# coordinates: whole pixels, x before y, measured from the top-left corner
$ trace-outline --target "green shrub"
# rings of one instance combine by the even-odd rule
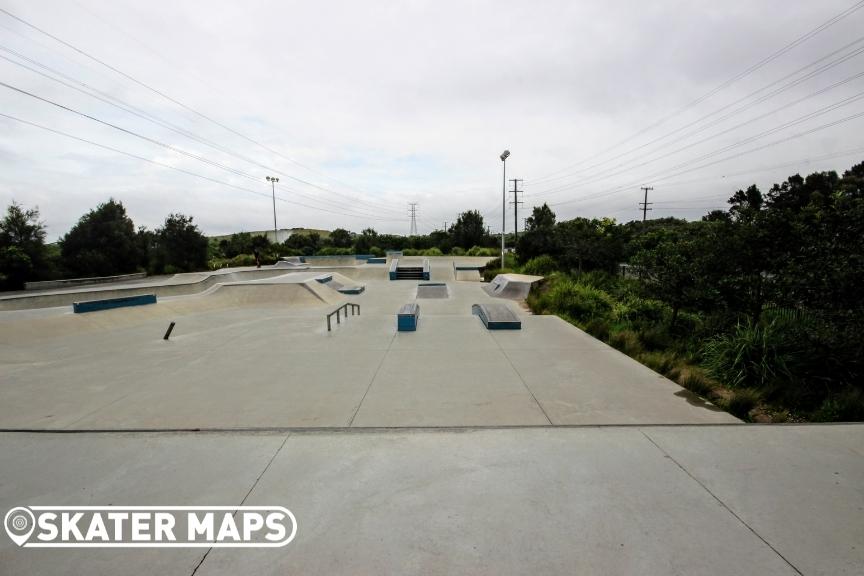
[[[568,316],[578,322],[585,323],[594,318],[610,318],[613,305],[613,301],[607,293],[593,287],[577,283],[565,278],[560,278],[551,288],[548,295],[550,300],[552,309]]]
[[[239,254],[228,261],[229,267],[254,266],[255,264],[255,259],[254,255],[246,254]]]
[[[669,349],[672,345],[673,341],[666,328],[662,325],[656,325],[639,331],[639,337],[645,349],[652,351]]]
[[[419,255],[430,257],[443,256],[442,252],[438,247],[433,247],[428,249],[421,251]]]
[[[593,271],[584,272],[576,276],[576,282],[580,284],[608,292],[617,282],[618,278],[602,270],[591,270]]]
[[[610,328],[609,324],[606,320],[599,318],[593,318],[586,323],[584,328],[586,332],[598,339],[604,341],[608,340],[610,335]]]
[[[635,356],[643,351],[638,336],[635,332],[628,330],[621,330],[610,335],[609,342],[613,347],[630,356]]]
[[[493,279],[499,274],[503,274],[512,273],[513,271],[512,269],[508,269],[490,268],[488,267],[483,269],[483,278],[485,282],[489,282]]]
[[[782,326],[773,322],[767,325],[755,324],[738,324],[731,333],[713,338],[706,343],[703,349],[703,363],[709,374],[731,387],[750,387],[758,389],[764,389],[774,384],[779,379],[793,379],[788,367],[794,353]]]
[[[529,275],[546,276],[557,270],[557,264],[554,259],[546,255],[542,255],[528,261],[522,268],[522,272]]]
[[[652,326],[664,323],[666,319],[671,316],[671,310],[668,305],[658,300],[649,299],[632,296],[625,300],[627,311],[626,320],[630,322],[636,327],[645,327]]]
[[[457,247],[453,247],[450,251],[450,254],[454,256],[464,256],[466,251],[462,248],[458,246],[455,246]]]
[[[747,422],[750,418],[749,414],[752,409],[757,406],[760,400],[760,396],[758,392],[754,390],[746,388],[742,388],[735,391],[729,399],[724,402],[724,408],[733,415]]]
[[[678,362],[674,354],[666,352],[644,352],[636,357],[638,361],[647,366],[656,372],[665,375],[669,374],[677,366]]]
[[[864,421],[864,392],[850,387],[839,392],[825,399],[820,407],[812,415],[811,420],[825,422],[857,422]]]
[[[467,256],[479,256],[492,257],[500,254],[500,250],[493,248],[484,247],[476,246],[472,246],[467,252]]]
[[[695,394],[704,398],[710,398],[713,389],[709,380],[701,372],[696,370],[691,367],[687,367],[681,371],[681,374],[677,381],[681,386],[689,390]]]
[[[505,256],[505,264],[504,268],[506,268],[510,270],[514,270],[518,267],[518,263],[516,257],[510,253],[506,253]],[[501,268],[500,260],[501,262],[500,256],[491,260],[486,264],[486,268],[490,268],[497,269]],[[500,255],[500,252],[496,253]]]
[[[353,255],[355,251],[351,248],[341,248],[330,246],[319,249],[315,255],[324,256],[352,255]]]
[[[402,255],[407,257],[408,256],[418,256],[420,253],[420,251],[416,249],[408,248],[402,250]]]

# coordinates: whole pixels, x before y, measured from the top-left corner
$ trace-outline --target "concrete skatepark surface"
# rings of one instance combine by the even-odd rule
[[[298,517],[297,540],[281,549],[21,550],[0,536],[0,574],[406,574],[864,574],[864,425],[748,426],[556,317],[530,315],[518,302],[489,295],[478,281],[457,281],[450,258],[432,259],[432,282],[446,282],[447,298],[423,299],[419,331],[396,333],[395,312],[417,297],[418,281],[388,281],[385,265],[244,269],[131,283],[133,289],[165,290],[155,305],[74,315],[69,307],[40,307],[74,291],[34,292],[38,309],[0,311],[0,513],[19,505],[253,505],[285,505]],[[470,309],[474,303],[505,303],[524,323],[521,331],[487,331]],[[360,304],[361,312],[326,331],[324,315],[346,301]],[[314,279],[332,273],[334,285],[365,284],[363,295],[344,295]],[[170,321],[177,325],[169,342],[161,337]],[[124,286],[113,284],[90,293],[108,293]]]

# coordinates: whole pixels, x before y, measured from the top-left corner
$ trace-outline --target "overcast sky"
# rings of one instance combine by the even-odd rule
[[[506,178],[522,178],[525,196],[519,221],[536,204],[548,201],[560,218],[610,216],[624,222],[637,217],[642,185],[652,186],[653,216],[699,217],[743,186],[755,182],[765,189],[793,173],[846,168],[864,159],[864,118],[843,120],[864,110],[864,77],[853,78],[864,70],[864,9],[855,12],[693,106],[687,106],[851,6],[854,0],[752,0],[471,2],[415,1],[262,1],[0,0],[0,7],[117,70],[110,69],[0,11],[1,81],[121,128],[126,133],[0,85],[0,112],[174,168],[182,172],[0,117],[0,202],[39,206],[52,241],[67,231],[83,213],[111,197],[123,202],[136,224],[156,228],[171,211],[191,214],[207,235],[272,228],[272,205],[266,175],[278,175],[278,227],[349,228],[408,234],[407,202],[418,202],[419,232],[427,233],[469,209],[481,209],[493,231],[501,227],[502,150],[511,149]],[[513,215],[508,205],[507,229],[512,231]]]

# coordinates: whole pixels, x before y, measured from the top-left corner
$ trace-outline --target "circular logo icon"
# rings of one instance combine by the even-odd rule
[[[8,511],[4,519],[4,525],[8,535],[18,546],[22,546],[27,540],[33,531],[35,526],[35,518],[32,512],[28,508],[22,507],[17,507]]]

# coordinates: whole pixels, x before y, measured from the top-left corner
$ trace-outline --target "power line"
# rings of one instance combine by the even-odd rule
[[[670,114],[639,130],[627,138],[589,157],[550,174],[555,174],[567,170],[606,153],[665,123],[669,120],[704,101],[738,81],[748,76],[773,61],[852,14],[864,6],[864,0],[860,0],[848,9],[842,11],[813,29],[797,38],[743,71],[723,82],[711,90]]]
[[[677,164],[671,168],[674,169],[741,146],[785,129],[790,128],[807,121],[858,101],[864,97],[864,91],[813,111],[797,118],[761,132],[747,137],[732,144],[720,148],[696,158]],[[578,183],[548,192],[543,196],[547,196],[565,191],[575,185],[582,185],[607,179],[613,176],[634,170],[643,167],[656,161],[687,150],[705,142],[717,136],[727,133],[734,129],[730,128],[696,142],[681,147],[665,154],[607,174],[601,177],[589,178]],[[746,126],[751,122],[746,122],[733,128]]]
[[[170,165],[90,140],[83,138],[55,129],[0,112],[0,117],[2,117],[74,140],[165,168],[169,169],[205,180],[269,199],[272,195],[240,186],[185,169]],[[361,219],[370,219],[369,215],[355,214],[331,210],[276,196],[277,200],[315,210],[343,216],[353,217]],[[371,219],[385,221],[396,221],[396,218],[381,218],[371,217]],[[296,192],[291,190],[285,189],[289,192]]]
[[[783,143],[809,135],[819,131],[841,125],[864,116],[864,112],[859,112],[796,134],[791,135],[753,148],[700,165],[673,173],[664,175],[662,171],[646,176],[656,182],[661,181],[724,162]],[[611,195],[624,191],[639,183],[639,181],[627,184],[585,197],[572,199],[550,204],[550,206],[555,206],[573,203]]]
[[[287,178],[297,179],[271,166],[261,163],[167,121],[158,118],[135,106],[101,91],[89,85],[39,62],[5,46],[0,45],[0,49],[53,73],[78,85],[76,86],[19,62],[13,60],[5,56],[0,55],[2,59],[72,89],[140,118],[231,156]],[[393,208],[377,205],[373,203],[352,197],[357,204],[370,206],[365,210],[396,212]],[[330,189],[300,180],[305,184],[329,193],[336,193]],[[318,198],[310,197],[320,202],[335,203]]]
[[[142,81],[130,75],[64,40],[12,13],[4,8],[0,8],[1,12],[30,28],[48,37],[87,58],[105,67],[119,75],[172,103],[229,132],[255,145],[300,167],[324,177],[330,178],[323,174],[240,132],[191,107]],[[331,189],[324,188],[300,178],[284,174],[282,175],[305,184],[323,189],[334,194],[341,194]],[[345,195],[350,199],[355,199]]]
[[[152,144],[160,146],[182,155],[239,176],[258,182],[259,177],[209,159],[139,133],[74,109],[1,81],[0,85],[9,89],[72,113],[145,141]],[[315,202],[335,205],[341,209],[341,205],[329,200],[313,197],[298,191],[293,193],[306,197]],[[361,209],[354,212],[362,213],[366,209]]]
[[[554,180],[558,180],[586,172],[655,144],[702,122],[740,103],[750,99],[776,85],[822,62],[854,45],[864,42],[864,35],[856,40],[801,68],[752,92],[747,95],[719,108],[673,130],[642,144],[585,168],[558,176],[538,179],[530,182],[535,183],[543,181],[550,182]],[[689,132],[677,139],[657,147],[655,151],[661,149],[670,144],[687,138],[772,98],[845,62],[864,53],[864,47],[859,47],[851,52],[831,61],[799,78],[795,79],[709,123]],[[856,75],[795,101],[799,102],[818,95],[860,77]],[[773,110],[775,112],[786,108],[793,104],[788,104]]]

